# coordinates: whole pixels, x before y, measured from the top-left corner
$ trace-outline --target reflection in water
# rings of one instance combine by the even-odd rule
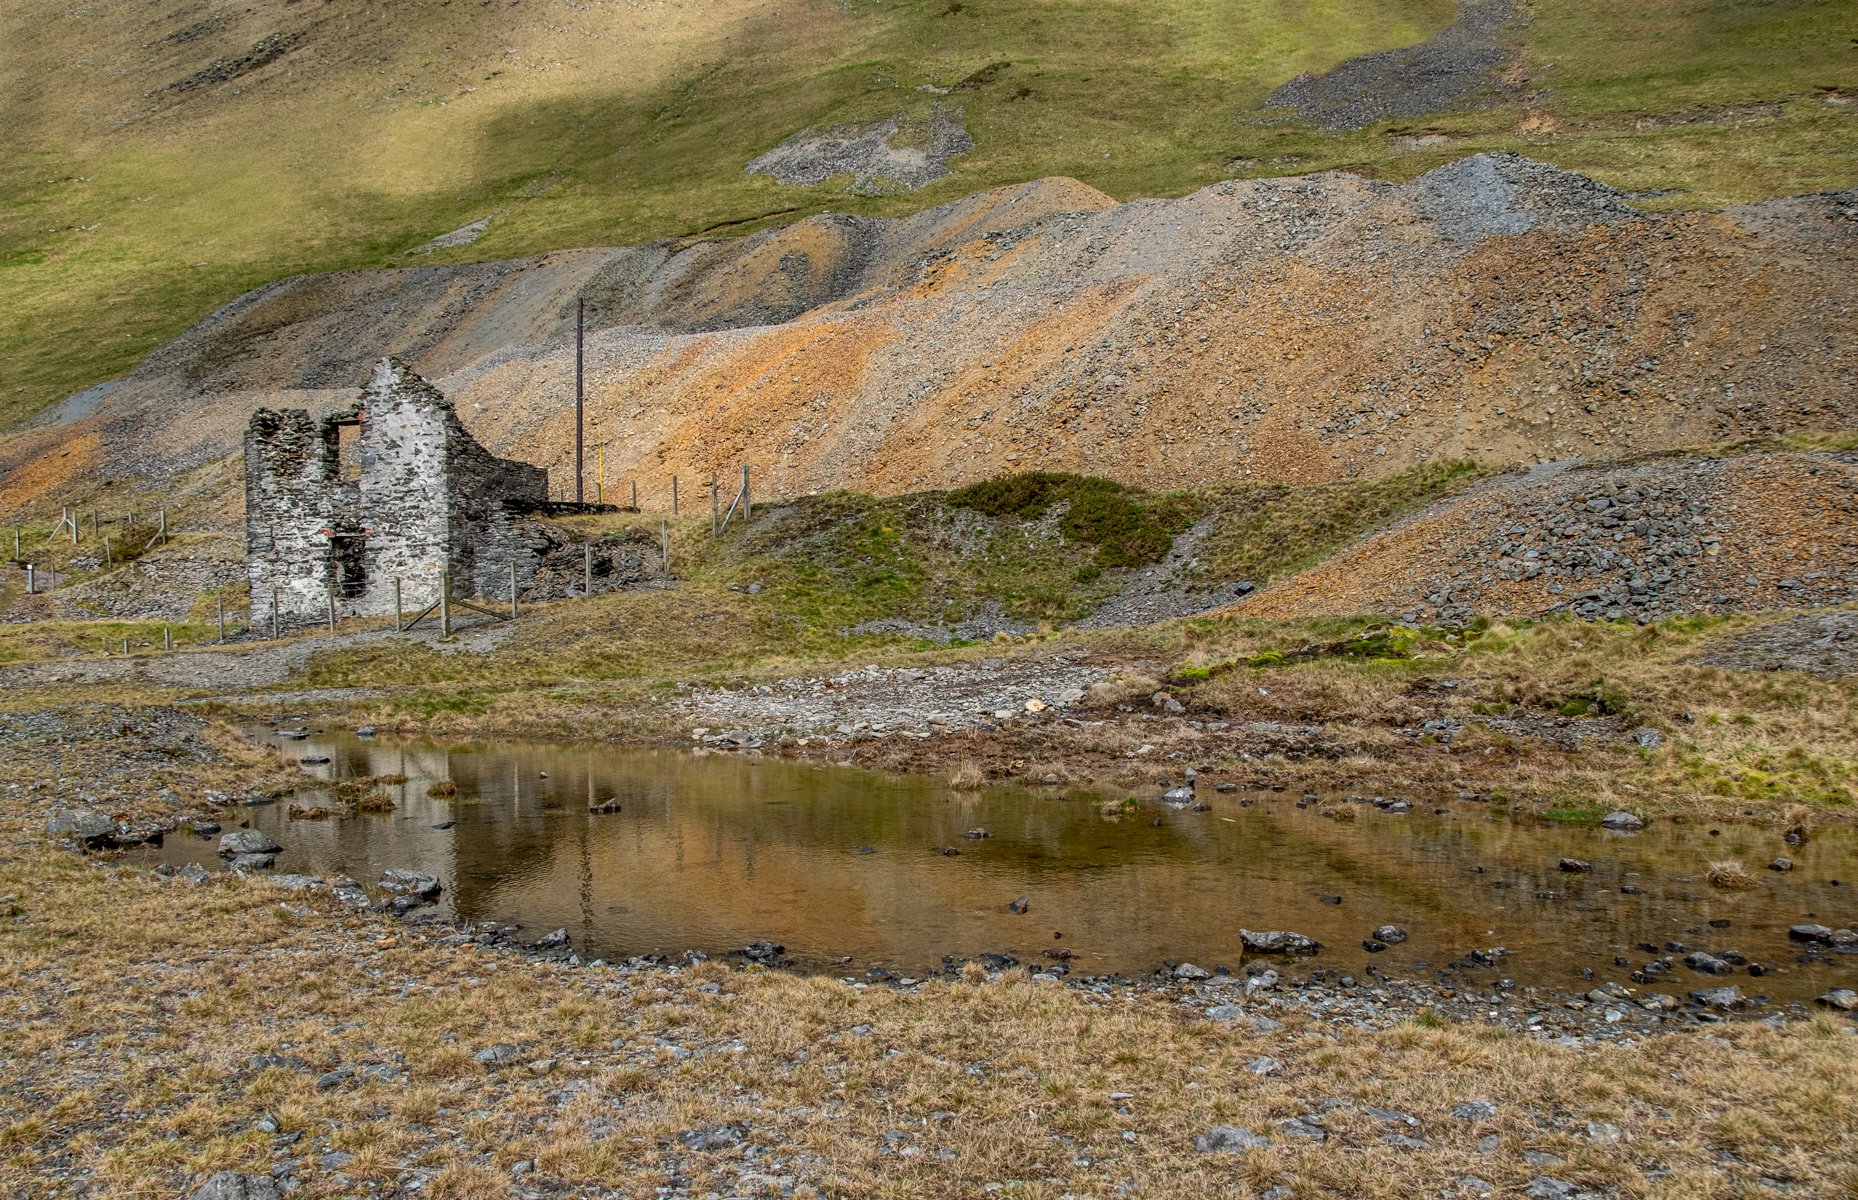
[[[1801,920],[1852,926],[1858,853],[1848,835],[1789,849],[1769,830],[1655,824],[1635,836],[1514,818],[1468,802],[1396,816],[1361,806],[1356,821],[1331,821],[1283,796],[1202,795],[1211,811],[1189,813],[1155,805],[1118,818],[1100,813],[1102,797],[1002,788],[959,794],[932,780],[762,760],[586,745],[374,741],[333,734],[286,746],[294,753],[329,755],[331,764],[305,768],[325,780],[399,773],[394,813],[323,822],[287,821],[283,805],[252,810],[252,821],[286,846],[277,868],[375,881],[386,867],[417,867],[442,877],[450,910],[465,918],[519,922],[535,936],[562,925],[589,958],[701,949],[716,953],[769,937],[802,962],[880,964],[922,974],[950,955],[1008,952],[1028,962],[1061,948],[1079,973],[1141,973],[1167,960],[1237,966],[1239,928],[1300,930],[1327,944],[1320,966],[1428,977],[1476,948],[1509,947],[1500,972],[1523,982],[1580,989],[1582,968],[1618,980],[1672,944],[1740,954],[1778,972],[1758,979],[1700,977],[1680,965],[1650,989],[1679,992],[1728,981],[1781,1000],[1806,998],[1858,976],[1858,955],[1798,964],[1785,927]],[[1707,860],[1740,856],[1761,878],[1752,892],[1715,893],[1702,878]],[[1370,957],[1360,942],[1387,921],[1406,927],[1412,940]],[[211,845],[173,839],[167,857],[210,858]],[[428,799],[427,785],[445,777],[457,782],[456,799]],[[1790,875],[1759,870],[1783,851],[1798,863]],[[1561,857],[1592,860],[1590,874],[1561,873]],[[1007,906],[1020,895],[1030,899],[1023,916]],[[619,812],[588,811],[616,800]]]

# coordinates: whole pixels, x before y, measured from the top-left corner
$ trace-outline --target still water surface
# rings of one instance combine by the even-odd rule
[[[251,822],[285,846],[276,869],[376,881],[387,867],[431,870],[446,884],[441,908],[464,918],[521,923],[530,937],[564,926],[585,958],[731,949],[767,937],[803,964],[839,969],[839,959],[926,974],[944,957],[1005,951],[1030,964],[1054,947],[1070,951],[1077,974],[1140,974],[1168,961],[1238,967],[1240,927],[1303,931],[1328,947],[1312,965],[1429,979],[1475,949],[1506,946],[1512,956],[1458,977],[1585,989],[1582,970],[1620,981],[1670,942],[1714,952],[1735,951],[1775,973],[1708,977],[1679,966],[1648,989],[1676,993],[1726,982],[1786,1002],[1858,981],[1858,954],[1801,963],[1788,924],[1858,925],[1858,841],[1843,833],[1789,848],[1772,829],[1658,822],[1633,835],[1512,816],[1480,803],[1419,804],[1401,816],[1357,804],[1353,821],[1328,819],[1290,793],[1218,794],[1203,780],[1201,813],[1145,800],[1135,814],[1104,816],[1104,795],[1000,787],[960,794],[936,780],[722,755],[522,742],[447,743],[327,734],[292,743],[258,732],[289,753],[332,760],[304,770],[325,781],[398,773],[393,813],[292,822],[284,804],[247,809]],[[1708,861],[1739,857],[1757,878],[1752,891],[1719,893],[1703,879]],[[176,836],[161,853],[168,861],[212,861],[214,843]],[[1371,956],[1360,944],[1379,924],[1403,925],[1411,940]],[[454,779],[456,799],[428,798],[429,784]],[[1560,871],[1563,856],[1591,861],[1587,874]],[[1785,875],[1764,868],[1782,853],[1798,865]],[[612,799],[621,811],[595,815],[588,807]]]

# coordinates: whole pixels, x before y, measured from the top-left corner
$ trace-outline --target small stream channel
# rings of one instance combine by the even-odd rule
[[[1858,925],[1858,841],[1842,830],[1789,847],[1773,829],[1658,822],[1629,835],[1524,817],[1479,802],[1421,803],[1402,815],[1356,803],[1352,821],[1326,817],[1292,793],[1218,793],[1203,779],[1196,812],[1149,800],[1121,816],[1101,812],[1109,794],[1003,787],[957,793],[939,781],[763,759],[586,744],[429,741],[322,733],[294,742],[258,728],[251,735],[295,755],[330,759],[303,769],[324,782],[394,774],[392,813],[291,821],[286,802],[242,811],[284,847],[275,869],[375,883],[389,867],[430,871],[444,882],[441,912],[522,925],[529,939],[563,926],[584,958],[699,951],[717,955],[763,938],[783,944],[798,964],[843,972],[879,965],[917,976],[989,951],[1044,965],[1068,950],[1073,974],[1144,974],[1166,961],[1238,968],[1240,928],[1298,930],[1326,944],[1309,966],[1418,979],[1454,978],[1487,986],[1497,978],[1572,991],[1618,979],[1669,953],[1676,965],[1644,988],[1673,994],[1728,983],[1784,1003],[1858,982],[1858,954],[1811,951],[1789,940],[1789,924]],[[1708,861],[1739,857],[1756,879],[1751,890],[1718,892],[1703,878]],[[159,859],[217,865],[215,838],[170,837]],[[1733,975],[1707,976],[1683,965],[1684,949],[1744,957]],[[1370,955],[1362,942],[1382,923],[1402,925],[1411,940]],[[324,787],[305,787],[296,801],[335,803]],[[458,796],[430,799],[428,785],[450,778]],[[1484,966],[1464,960],[1496,946],[1511,952]],[[1587,873],[1562,872],[1563,857],[1591,862]],[[1791,873],[1765,869],[1780,854],[1796,862]],[[619,812],[588,811],[614,800]]]

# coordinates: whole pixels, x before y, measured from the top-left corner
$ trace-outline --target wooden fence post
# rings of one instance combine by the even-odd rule
[[[280,629],[280,605],[279,588],[273,587],[271,591],[271,616],[272,638],[276,639],[281,636]]]
[[[509,564],[509,580],[510,614],[512,620],[516,619],[518,614],[517,568],[513,557]]]
[[[631,481],[631,500],[630,507],[636,511],[638,508],[637,480],[635,479]]]
[[[159,537],[161,544],[165,546],[168,542],[168,533],[165,509],[159,510]],[[745,479],[746,477],[746,467],[745,469]]]
[[[678,476],[674,475],[671,478],[672,502],[672,514],[677,515],[679,511],[679,483]]]
[[[109,569],[113,567],[112,538],[105,537],[103,540],[105,567]]]
[[[393,586],[395,621],[395,629],[396,633],[403,631],[402,582],[401,578],[397,576],[393,578]]]
[[[591,598],[593,594],[592,583],[592,543],[584,543],[584,576],[583,580],[584,598]]]
[[[23,561],[22,544],[22,530],[20,526],[16,524],[15,531],[15,548],[14,561]]]
[[[451,636],[450,606],[449,594],[450,588],[450,577],[449,572],[442,572],[440,578],[440,595],[439,599],[442,640],[447,639]]]
[[[170,625],[164,625],[164,649],[171,653],[174,649],[174,643],[172,629]]]
[[[335,591],[332,586],[326,588],[327,616],[329,630],[333,635],[336,631],[337,617],[336,608]]]
[[[742,488],[743,510],[745,523],[752,518],[752,500],[750,494],[750,467],[745,463],[742,468]]]
[[[216,597],[217,620],[218,626],[218,640],[222,645],[225,641],[225,614],[224,601],[223,597]]]
[[[710,496],[712,504],[712,537],[717,536],[720,518],[718,481],[716,473],[712,471],[709,483]]]
[[[121,640],[122,653],[127,656],[130,652],[129,638],[125,636]]]
[[[667,581],[671,578],[671,565],[668,529],[668,521],[661,520],[661,534],[664,562],[664,571]]]

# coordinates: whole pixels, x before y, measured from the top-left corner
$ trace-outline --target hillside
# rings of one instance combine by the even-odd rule
[[[1542,5],[1405,0],[1063,3],[926,0],[720,0],[357,5],[293,0],[106,0],[56,11],[16,4],[0,13],[0,102],[8,116],[8,152],[0,160],[0,424],[9,424],[110,376],[240,293],[292,274],[388,264],[504,259],[568,247],[642,243],[705,232],[742,232],[830,210],[864,216],[908,214],[997,186],[1062,175],[1117,198],[1183,195],[1217,182],[1339,168],[1400,181],[1477,150],[1515,150],[1603,180],[1658,208],[1710,208],[1854,184],[1858,137],[1851,52],[1858,12],[1840,0],[1722,0],[1652,7],[1572,0]],[[775,175],[744,170],[785,144]]]
[[[1717,213],[1641,214],[1612,189],[1524,158],[1482,154],[1395,186],[1344,173],[1213,185],[1180,200],[1119,204],[1071,179],[998,189],[903,219],[816,217],[745,238],[556,253],[523,260],[296,277],[249,293],[149,357],[124,381],[59,414],[72,419],[0,442],[0,513],[44,514],[46,504],[127,505],[118,482],[135,481],[208,526],[237,524],[240,476],[226,464],[255,406],[346,404],[373,359],[395,353],[440,382],[473,432],[498,453],[542,464],[571,489],[574,296],[587,297],[589,438],[606,449],[607,482],[640,481],[647,508],[667,507],[670,475],[693,481],[751,463],[765,498],[844,488],[888,494],[946,487],[1024,469],[1072,470],[1155,488],[1378,478],[1426,461],[1472,460],[1491,468],[1625,455],[1760,436],[1848,429],[1858,420],[1858,201],[1851,192],[1765,202]]]

